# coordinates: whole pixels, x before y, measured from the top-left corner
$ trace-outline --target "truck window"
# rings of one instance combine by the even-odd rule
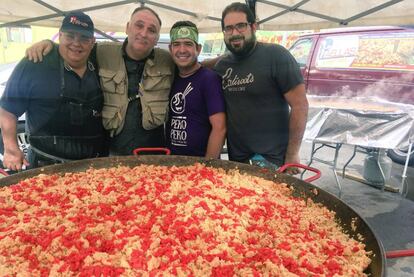
[[[291,54],[294,56],[300,67],[305,67],[309,56],[312,44],[312,39],[308,38],[310,39],[302,39],[297,41],[290,49]]]
[[[320,69],[329,68],[346,68],[384,70],[405,70],[414,71],[414,32],[401,32],[397,33],[368,34],[337,36],[329,36],[322,39],[317,53],[316,67]]]
[[[213,44],[214,41],[212,40],[206,40],[203,45],[202,52],[204,54],[210,54],[212,52]]]
[[[221,39],[213,39],[205,40],[203,44],[202,53],[203,54],[205,55],[218,56],[224,53],[226,47],[224,43],[223,39],[219,38]]]

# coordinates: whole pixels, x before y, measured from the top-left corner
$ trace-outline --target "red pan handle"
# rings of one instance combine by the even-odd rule
[[[414,256],[414,249],[408,249],[406,250],[401,250],[387,251],[386,254],[386,258],[390,259],[393,258],[398,258],[403,257]]]
[[[133,154],[135,155],[139,155],[139,153],[144,152],[164,152],[165,155],[170,155],[171,153],[170,149],[166,148],[158,147],[150,147],[148,148],[137,148],[133,150]]]
[[[4,169],[0,168],[0,174],[5,176],[9,176],[9,175]]]
[[[309,183],[318,179],[321,177],[321,173],[318,169],[301,164],[292,163],[288,163],[281,166],[277,171],[279,173],[280,173],[284,172],[287,168],[292,167],[296,167],[301,168],[306,170],[311,171],[315,173],[315,175],[306,179],[304,179],[305,182],[309,182]]]

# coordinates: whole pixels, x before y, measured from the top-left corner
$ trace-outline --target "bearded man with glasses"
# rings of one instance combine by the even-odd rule
[[[276,168],[285,163],[300,163],[299,151],[307,119],[308,105],[302,76],[297,63],[292,55],[282,46],[257,42],[255,34],[257,25],[254,15],[247,5],[240,3],[234,3],[224,8],[221,21],[225,43],[230,53],[219,60],[214,69],[222,76],[222,85],[226,104],[227,120],[227,143],[230,160],[246,163],[250,162],[267,167]],[[291,169],[290,173],[298,173],[298,169]]]
[[[64,17],[59,33],[60,45],[54,45],[50,53],[44,57],[44,63],[33,63],[25,58],[17,65],[8,82],[0,103],[0,124],[4,145],[4,155],[3,166],[12,170],[20,170],[24,165],[33,167],[60,162],[89,158],[107,155],[106,136],[102,123],[103,94],[100,88],[96,65],[88,59],[95,42],[94,33],[94,25],[90,17],[81,12],[74,12]],[[16,130],[17,118],[26,112],[26,132],[30,141],[29,157],[25,157],[19,148],[16,136]]]

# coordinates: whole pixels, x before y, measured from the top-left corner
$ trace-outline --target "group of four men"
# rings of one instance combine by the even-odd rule
[[[308,107],[302,77],[296,62],[286,49],[280,46],[256,42],[255,32],[257,27],[253,13],[246,4],[234,3],[224,9],[221,22],[226,46],[231,53],[222,57],[215,65],[214,72],[200,65],[196,60],[202,48],[198,43],[198,29],[193,23],[186,21],[177,22],[170,30],[170,53],[154,47],[158,40],[162,22],[156,12],[146,6],[135,9],[126,28],[127,38],[124,43],[95,43],[93,36],[93,24],[89,17],[82,13],[74,13],[65,17],[59,35],[60,42],[58,46],[46,41],[34,46],[29,56],[40,59],[44,51],[49,52],[40,64],[23,59],[13,73],[1,101],[0,120],[5,149],[3,165],[17,171],[25,164],[36,164],[39,160],[62,161],[108,155],[108,146],[110,155],[130,155],[133,149],[140,147],[168,146],[176,154],[219,158],[226,134],[230,161],[246,162],[259,156],[272,165],[280,165],[287,162],[299,163],[299,150],[306,120]],[[16,140],[16,119],[26,111],[28,132],[31,149],[29,163],[19,149]]]

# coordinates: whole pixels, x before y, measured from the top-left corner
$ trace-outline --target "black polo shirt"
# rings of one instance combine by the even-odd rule
[[[44,57],[44,61],[40,63],[33,63],[25,58],[21,60],[12,73],[0,102],[1,107],[18,117],[26,112],[26,118],[29,134],[34,134],[48,122],[58,112],[60,100],[60,96],[62,92],[61,85],[61,75],[60,56],[58,50],[58,46],[55,45],[53,49],[48,55]],[[65,90],[72,91],[78,91],[79,94],[85,94],[96,90],[97,85],[95,72],[93,63],[89,63],[88,68],[82,78],[68,68],[63,69],[64,75]]]

